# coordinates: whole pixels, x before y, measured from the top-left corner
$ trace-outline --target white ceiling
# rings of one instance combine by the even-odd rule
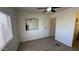
[[[37,9],[37,7],[16,7],[16,10],[21,12],[25,12],[36,13],[41,13],[46,9]],[[69,7],[62,7],[60,8],[55,9],[57,13],[58,12],[61,11]],[[48,13],[53,13],[51,12],[45,12]]]

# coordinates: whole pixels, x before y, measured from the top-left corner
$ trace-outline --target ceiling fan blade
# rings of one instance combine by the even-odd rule
[[[59,8],[61,7],[50,7],[53,9]]]
[[[48,10],[46,10],[42,13],[44,13]]]
[[[55,12],[57,12],[53,9],[50,11]]]
[[[59,8],[61,7],[51,7],[52,9],[51,10],[52,12],[56,12],[57,11],[53,9]]]

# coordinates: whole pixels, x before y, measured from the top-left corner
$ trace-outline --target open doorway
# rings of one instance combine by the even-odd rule
[[[73,44],[73,48],[79,48],[79,12],[77,12],[76,15],[76,21],[75,26],[74,37]]]
[[[54,17],[55,18],[51,18],[50,21],[50,35],[51,37],[55,37],[55,33],[56,27],[56,18]]]

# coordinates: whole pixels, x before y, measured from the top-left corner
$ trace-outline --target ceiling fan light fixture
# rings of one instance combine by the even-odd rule
[[[51,7],[50,7],[46,9],[48,10],[46,11],[51,11]]]

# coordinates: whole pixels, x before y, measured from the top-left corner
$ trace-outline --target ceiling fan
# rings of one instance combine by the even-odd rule
[[[47,11],[56,12],[55,8],[56,9],[61,7],[39,7],[36,9],[44,9],[43,13],[46,13]]]

